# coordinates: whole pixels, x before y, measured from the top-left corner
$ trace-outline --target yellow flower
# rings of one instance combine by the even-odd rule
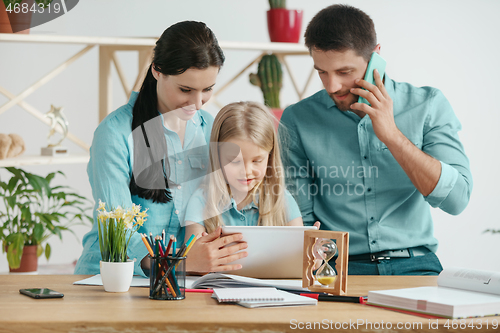
[[[133,216],[127,215],[124,219],[124,224],[127,229],[132,229],[134,225],[133,222]]]
[[[140,216],[138,217],[137,217],[136,221],[136,225],[142,226],[147,219],[143,218],[145,217]]]
[[[141,207],[142,206],[138,205],[132,204],[132,211],[134,215],[138,215],[140,213]]]
[[[105,211],[105,203],[103,202],[99,199],[99,206],[97,210],[100,211]]]
[[[123,219],[125,214],[125,210],[120,206],[118,206],[112,213],[112,218],[119,219]]]

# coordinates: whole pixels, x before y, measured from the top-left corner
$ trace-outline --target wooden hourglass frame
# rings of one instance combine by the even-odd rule
[[[302,287],[307,288],[311,291],[316,292],[323,292],[338,295],[345,295],[347,291],[348,260],[349,234],[345,232],[329,231],[319,230],[306,230],[304,233],[303,269],[302,283]],[[337,274],[333,287],[318,286],[314,285],[315,281],[315,277],[313,273],[315,261],[313,251],[316,241],[320,238],[331,239],[336,241],[337,250],[338,256],[336,260],[335,267]]]

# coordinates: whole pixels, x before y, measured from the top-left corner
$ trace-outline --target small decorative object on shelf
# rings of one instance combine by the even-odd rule
[[[51,252],[51,247],[47,241],[50,236],[56,235],[62,240],[62,231],[69,231],[73,233],[71,227],[93,221],[91,217],[85,214],[91,205],[89,200],[73,192],[67,186],[51,186],[51,182],[56,173],[51,173],[44,177],[32,174],[17,168],[9,167],[5,169],[14,175],[6,182],[0,181],[0,197],[3,201],[6,210],[0,211],[0,240],[2,240],[2,251],[7,253],[7,258],[11,272],[37,271],[37,257],[45,253],[45,257],[49,259]],[[29,258],[35,259],[34,263],[28,264]],[[64,175],[61,171],[57,173]]]
[[[41,152],[41,156],[53,156],[64,155],[68,153],[68,149],[65,147],[59,145],[64,139],[67,135],[68,131],[68,122],[63,112],[63,107],[54,107],[54,105],[51,105],[51,110],[44,115],[51,120],[51,126],[48,138],[49,143],[47,147],[42,147]],[[55,134],[57,125],[61,126],[62,132],[62,136],[58,142],[54,143],[50,143],[50,137]]]
[[[254,85],[258,86],[262,90],[264,98],[264,104],[270,107],[275,117],[279,120],[283,111],[280,107],[280,91],[282,87],[282,66],[278,58],[275,54],[263,55],[258,65],[258,70],[257,74],[251,73],[249,76],[250,82]]]
[[[20,135],[14,134],[6,134],[0,133],[0,160],[7,158],[15,157],[21,155],[25,150],[25,145],[24,141]]]
[[[303,12],[302,10],[290,10],[286,9],[286,0],[269,0],[270,8],[271,8],[267,13],[268,30],[271,42],[283,42],[298,43],[300,38]]]
[[[106,211],[106,204],[100,201],[98,209],[98,236],[101,255],[100,268],[101,277],[105,291],[112,292],[127,292],[130,286],[133,276],[135,258],[134,260],[128,260],[127,255],[127,249],[132,236],[146,220],[147,215],[146,210],[142,211],[140,205],[133,204],[131,209],[126,210],[119,206],[110,212]]]

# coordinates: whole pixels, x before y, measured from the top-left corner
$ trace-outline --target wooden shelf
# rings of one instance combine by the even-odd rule
[[[63,164],[67,164],[88,163],[89,159],[89,154],[85,153],[80,154],[70,154],[63,156],[58,156],[54,157],[50,156],[30,155],[22,155],[18,157],[0,160],[0,167],[15,167],[31,165],[44,165]]]

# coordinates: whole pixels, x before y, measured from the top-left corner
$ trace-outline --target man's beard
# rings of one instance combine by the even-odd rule
[[[348,101],[350,97],[349,95],[347,98],[342,101],[336,101],[334,97],[339,95],[342,96],[346,94],[329,94],[330,98],[335,102],[337,108],[341,111],[353,111],[350,109],[350,105],[354,103],[352,103]]]

